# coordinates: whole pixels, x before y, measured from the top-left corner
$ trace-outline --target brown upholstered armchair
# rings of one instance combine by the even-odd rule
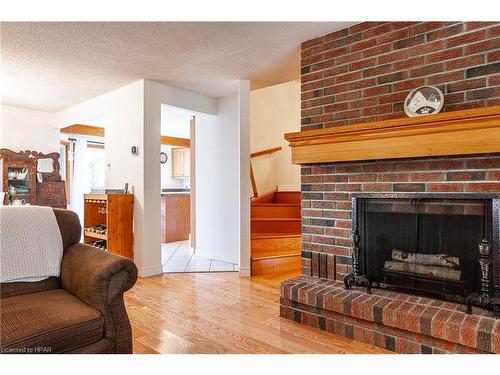
[[[137,268],[132,261],[80,243],[81,227],[78,217],[74,212],[60,209],[53,209],[62,235],[64,251],[60,278],[53,277],[39,282],[0,283],[1,298],[0,303],[0,353],[132,353],[132,342],[131,327],[124,304],[123,294],[133,286],[137,278]]]

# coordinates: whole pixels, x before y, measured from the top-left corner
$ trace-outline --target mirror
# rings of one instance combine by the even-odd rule
[[[54,170],[53,163],[53,159],[51,158],[45,158],[41,159],[38,159],[37,162],[37,172],[40,173],[52,173]]]

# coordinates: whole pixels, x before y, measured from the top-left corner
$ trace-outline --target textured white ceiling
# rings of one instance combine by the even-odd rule
[[[265,86],[298,78],[299,74],[300,43],[320,35],[338,30],[353,24],[345,22],[294,22],[290,23],[270,22],[249,22],[241,23],[223,22],[205,23],[189,22],[119,23],[105,22],[5,23],[1,24],[1,93],[3,103],[18,106],[49,111],[56,111],[89,99],[142,78],[151,79],[218,98],[236,92],[236,79],[241,78],[251,79],[253,88]]]

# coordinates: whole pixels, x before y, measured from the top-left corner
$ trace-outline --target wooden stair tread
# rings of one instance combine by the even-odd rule
[[[299,233],[277,233],[273,232],[269,233],[263,232],[259,232],[257,233],[252,233],[251,235],[251,239],[262,239],[273,238],[277,239],[282,238],[301,238],[301,234]]]
[[[277,204],[266,203],[262,204],[255,204],[251,206],[251,219],[263,218],[267,218],[269,219],[273,218],[277,219],[284,218],[289,218],[300,219],[301,215],[301,206],[296,204]]]
[[[275,189],[256,198],[252,199],[252,204],[266,203],[279,204],[300,204],[301,196],[301,191],[278,191]]]
[[[251,201],[251,269],[252,275],[260,275],[279,272],[300,272],[301,262],[301,211],[300,192],[279,192],[275,190]]]
[[[288,257],[295,256],[301,256],[301,251],[300,249],[298,250],[279,250],[277,251],[275,250],[259,251],[254,254],[252,254],[251,258],[252,260],[269,259]]]
[[[250,220],[255,221],[285,221],[300,222],[301,220],[301,218],[292,218],[280,217],[282,218],[276,217],[278,218],[270,217],[262,217],[257,218],[253,218]]]
[[[273,256],[265,258],[258,258],[260,259],[251,258],[252,276],[280,272],[299,272],[301,265],[301,258],[300,254],[292,254],[294,255],[282,256]]]
[[[276,207],[274,206],[283,207],[294,207],[301,206],[301,204],[299,203],[252,203],[252,206],[263,207]]]

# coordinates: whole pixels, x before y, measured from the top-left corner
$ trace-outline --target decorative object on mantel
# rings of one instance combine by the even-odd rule
[[[297,132],[285,134],[285,139],[289,142],[292,149],[292,162],[296,164],[302,164],[368,160],[375,160],[420,157],[483,154],[500,152],[500,105],[482,108],[478,108],[442,113],[434,115],[370,122]]]
[[[432,86],[422,86],[410,92],[406,98],[404,104],[404,110],[407,115],[411,117],[415,116],[435,114],[439,113],[443,107],[444,103],[444,97],[442,91],[436,87]]]
[[[2,189],[8,193],[12,204],[33,204],[44,206],[50,206],[56,208],[66,208],[66,203],[65,184],[62,180],[60,174],[59,153],[56,152],[47,154],[29,150],[17,152],[7,149],[0,149],[0,160],[2,163],[3,174],[2,178],[3,184]]]

